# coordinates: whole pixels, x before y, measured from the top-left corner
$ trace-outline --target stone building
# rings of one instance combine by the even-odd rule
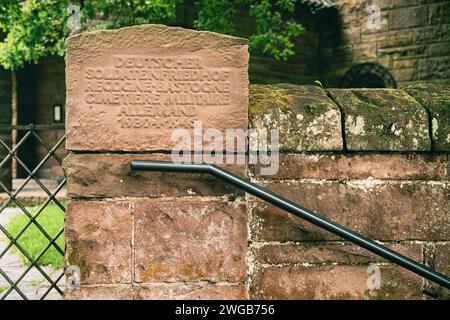
[[[256,54],[251,54],[249,74],[251,83],[274,83],[285,82],[303,84],[313,84],[317,79],[326,87],[397,87],[421,81],[441,80],[450,81],[450,0],[374,0],[370,1],[356,0],[333,0],[333,6],[326,0],[304,0],[295,16],[304,26],[306,30],[298,39],[295,46],[296,55],[287,61],[277,61],[271,58]],[[53,110],[55,105],[65,106],[65,68],[64,59],[60,57],[48,57],[43,59],[36,65],[30,65],[16,72],[17,86],[17,109],[14,114],[10,113],[12,97],[12,77],[10,72],[0,69],[0,124],[11,123],[13,117],[16,124],[53,124]],[[21,156],[27,164],[35,165],[45,156],[46,150],[40,146],[31,144]],[[191,28],[194,15],[192,6],[186,5],[178,9],[179,26]],[[63,175],[55,161],[49,160],[40,171],[40,176],[44,178],[53,178]],[[252,27],[252,21],[243,13],[237,15],[240,36],[245,36]],[[64,130],[53,130],[41,133],[49,143],[55,142],[64,134]],[[16,170],[12,175],[19,178],[27,173]]]

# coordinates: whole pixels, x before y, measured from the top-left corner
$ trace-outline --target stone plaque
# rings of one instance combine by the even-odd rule
[[[103,150],[108,151],[171,150],[177,143],[171,139],[174,129],[188,129],[194,136],[194,127],[201,121],[202,129],[219,129],[225,137],[225,129],[247,129],[248,121],[248,51],[247,40],[218,34],[157,25],[141,25],[115,30],[105,30],[79,34],[68,38],[66,61],[67,93],[67,138],[66,149],[71,150]]]

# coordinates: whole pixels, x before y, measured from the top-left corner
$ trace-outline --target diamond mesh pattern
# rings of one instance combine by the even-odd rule
[[[56,154],[57,150],[63,147],[66,137],[61,137],[54,146],[49,146],[40,135],[39,131],[60,130],[65,128],[61,126],[44,126],[30,125],[28,126],[0,126],[0,170],[5,169],[14,159],[27,176],[14,191],[9,190],[0,179],[0,190],[6,200],[0,207],[0,217],[9,208],[14,207],[28,218],[25,225],[13,235],[7,229],[6,225],[1,225],[4,220],[0,219],[0,239],[3,243],[0,247],[0,300],[7,299],[45,299],[53,292],[53,297],[62,295],[62,290],[64,274],[62,270],[55,270],[41,264],[41,259],[50,248],[54,248],[59,255],[64,256],[64,249],[59,246],[56,241],[65,232],[63,227],[54,234],[50,234],[38,221],[38,217],[51,205],[65,213],[65,205],[56,197],[65,186],[66,182],[65,178],[57,184],[57,188],[52,191],[38,178],[39,172],[47,161],[53,157],[60,166],[63,160]],[[33,139],[36,146],[46,149],[46,154],[34,168],[29,168],[19,156],[19,151],[28,141]],[[44,236],[47,244],[34,256],[23,247],[20,242],[21,238],[25,236],[26,231],[33,226]],[[20,198],[19,195],[30,182],[36,184],[46,195],[46,200],[36,206],[37,210],[30,210]],[[8,271],[8,265],[4,263],[7,256],[12,254],[21,255],[26,261],[25,265],[13,276]],[[32,295],[27,294],[29,283],[24,286],[25,280],[34,277],[39,277],[39,281],[35,281],[32,285],[43,284],[38,287],[43,290]],[[12,149],[4,138],[20,132],[22,136]]]

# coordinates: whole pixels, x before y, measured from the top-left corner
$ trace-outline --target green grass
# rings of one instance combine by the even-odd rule
[[[36,226],[33,222],[20,237],[18,241],[19,245],[34,259],[36,258],[49,242],[49,241]],[[53,204],[45,208],[43,212],[37,217],[37,221],[48,234],[52,237],[64,226],[64,214],[60,208],[57,205]],[[55,268],[62,267],[64,258],[56,248],[52,245],[39,260],[38,263],[41,266],[51,266]],[[5,227],[10,234],[15,237],[29,221],[29,218],[24,214],[20,214],[20,215],[13,217]],[[20,256],[26,265],[30,265],[29,261],[14,245],[12,251]],[[64,232],[56,241],[60,248],[64,250]],[[39,207],[33,207],[28,209],[33,216],[38,211]]]
[[[0,293],[1,293],[9,289],[11,287],[8,285],[4,285],[6,286],[0,286]]]

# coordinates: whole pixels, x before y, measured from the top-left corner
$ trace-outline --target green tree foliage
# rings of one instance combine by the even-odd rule
[[[39,58],[50,55],[64,55],[64,42],[70,31],[68,22],[77,12],[69,10],[71,4],[79,6],[81,10],[81,23],[84,30],[117,28],[127,26],[146,23],[177,24],[177,6],[192,1],[182,0],[83,0],[76,1],[60,0],[30,0],[26,1],[12,0],[0,0],[0,32],[4,37],[0,42],[0,65],[8,69],[17,69],[22,67],[27,63],[36,63]],[[277,59],[286,59],[294,54],[293,47],[293,40],[303,32],[302,26],[291,18],[299,1],[293,0],[198,0],[194,3],[196,15],[193,27],[200,30],[205,30],[234,35],[238,33],[239,20],[236,16],[239,8],[246,13],[254,20],[254,27],[249,37],[251,51],[260,51]]]
[[[293,39],[301,34],[303,27],[292,19],[287,18],[288,15],[292,15],[295,10],[295,4],[299,2],[295,0],[236,0],[232,1],[226,0],[200,0],[197,2],[198,8],[198,18],[195,22],[195,26],[199,29],[213,31],[221,33],[234,34],[237,22],[235,18],[237,8],[242,7],[249,8],[249,15],[254,18],[256,26],[256,32],[249,37],[250,50],[259,50],[276,58],[284,60],[293,55]]]
[[[5,38],[0,44],[0,64],[7,69],[18,69],[28,62],[34,63],[41,57],[54,54],[64,55],[64,40],[69,31],[66,24],[68,14],[65,10],[67,7],[67,1],[56,0],[34,1],[30,1],[24,6],[24,2],[15,0],[1,0],[0,7],[0,32],[4,34]]]
[[[133,25],[149,23],[154,23],[169,24],[175,22],[177,5],[184,2],[181,0],[89,0],[81,2],[82,12],[82,21],[85,23],[94,22],[89,29],[107,29],[118,28]]]

